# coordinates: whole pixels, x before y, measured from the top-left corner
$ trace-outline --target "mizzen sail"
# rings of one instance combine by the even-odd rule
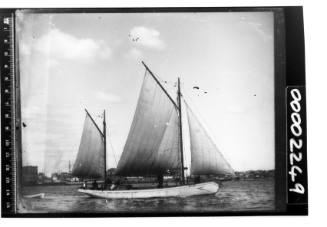
[[[185,105],[187,112],[190,136],[191,156],[191,175],[207,175],[211,174],[215,175],[220,174],[234,174],[233,170],[229,164],[222,155],[213,141],[208,134],[205,129],[201,124],[188,105]]]
[[[118,164],[117,171],[118,175],[138,176],[163,174],[170,170],[180,169],[179,130],[178,115],[176,105],[168,95],[164,89],[154,77],[146,70],[143,83],[139,97],[137,106],[129,133],[122,155]]]
[[[91,117],[87,112],[86,114],[83,131],[79,148],[76,160],[73,166],[72,175],[83,178],[102,178],[104,174],[104,138],[102,133],[97,126]]]

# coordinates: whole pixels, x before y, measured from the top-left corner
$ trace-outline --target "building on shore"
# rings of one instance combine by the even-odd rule
[[[22,169],[22,181],[23,185],[32,185],[37,184],[38,180],[38,167],[36,166],[23,166]]]
[[[52,173],[51,175],[51,179],[52,183],[58,183],[73,182],[71,181],[75,182],[79,180],[77,179],[73,177],[72,177],[71,173],[67,172],[55,172],[57,173]]]

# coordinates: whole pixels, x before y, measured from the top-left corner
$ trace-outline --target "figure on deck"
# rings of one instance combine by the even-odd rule
[[[110,190],[114,190],[118,188],[118,187],[121,183],[119,179],[118,179],[111,185]]]
[[[94,180],[92,184],[92,189],[96,190],[97,188],[98,190],[98,185],[96,180]]]
[[[83,189],[87,189],[87,181],[84,181],[81,188]]]
[[[157,178],[158,182],[158,186],[156,187],[161,188],[163,188],[163,176],[161,173],[160,176],[159,174]]]
[[[111,186],[113,182],[112,181],[109,177],[104,185],[103,189],[104,188],[105,191],[108,187],[110,189]]]
[[[194,182],[196,184],[201,182],[200,176],[198,174],[196,177],[195,175]]]

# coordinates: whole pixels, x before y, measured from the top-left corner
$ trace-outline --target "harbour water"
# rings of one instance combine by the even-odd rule
[[[93,213],[97,212],[112,213],[118,212],[121,213],[127,212],[131,213],[144,212],[150,213],[153,212],[157,213],[162,212],[196,212],[241,211],[268,211],[274,209],[274,178],[267,178],[263,179],[230,181],[221,182],[219,191],[216,195],[200,196],[196,196],[184,198],[162,198],[140,199],[115,199],[109,200],[89,197],[81,193],[77,192],[79,185],[36,186],[23,187],[23,194],[26,195],[41,193],[45,193],[45,198],[24,198],[23,203],[25,208],[24,212],[43,213],[68,212],[69,213],[78,212]]]

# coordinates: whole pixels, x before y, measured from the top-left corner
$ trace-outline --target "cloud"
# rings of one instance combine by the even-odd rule
[[[108,59],[111,55],[111,48],[102,41],[96,41],[92,39],[88,38],[78,38],[72,35],[63,32],[56,28],[53,28],[39,38],[28,42],[21,45],[22,53],[26,55],[29,55],[35,51],[44,55],[53,61],[54,65],[57,60],[92,60],[98,57],[102,59]]]
[[[165,48],[165,44],[160,38],[160,33],[156,30],[151,28],[141,27],[143,26],[139,26],[131,29],[130,33],[130,37],[133,43],[133,44],[138,45],[154,49],[161,50]]]
[[[98,91],[96,94],[96,96],[97,98],[108,102],[115,103],[119,102],[121,101],[121,97],[115,94],[102,92],[103,91]]]

